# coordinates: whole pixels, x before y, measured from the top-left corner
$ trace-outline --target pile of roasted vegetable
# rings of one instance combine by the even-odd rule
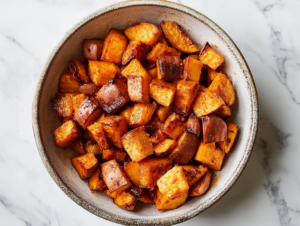
[[[201,196],[209,189],[213,170],[221,170],[224,157],[228,154],[237,134],[238,126],[229,122],[231,111],[230,106],[235,102],[235,94],[232,83],[226,75],[215,70],[224,62],[224,58],[206,42],[200,50],[175,22],[161,21],[161,29],[150,23],[138,23],[127,28],[124,33],[111,29],[104,40],[91,39],[83,41],[83,61],[76,59],[69,62],[69,70],[62,74],[58,86],[59,92],[51,102],[53,107],[63,124],[53,132],[54,143],[63,148],[71,147],[79,156],[70,160],[81,178],[89,180],[89,186],[92,191],[102,191],[120,207],[129,210],[133,210],[137,200],[147,203],[155,203],[158,210],[170,210],[184,204],[188,196]]]

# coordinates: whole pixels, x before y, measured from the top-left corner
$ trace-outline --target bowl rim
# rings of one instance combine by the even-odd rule
[[[216,23],[201,13],[184,5],[163,0],[128,0],[104,7],[90,14],[82,19],[67,31],[51,52],[45,62],[39,75],[34,94],[32,106],[32,127],[38,151],[44,165],[50,175],[55,182],[67,196],[80,206],[99,217],[117,223],[127,225],[171,225],[180,223],[188,220],[196,216],[213,205],[223,197],[232,187],[238,179],[243,171],[251,155],[257,133],[258,123],[258,96],[254,80],[249,67],[241,52],[233,41],[226,32],[221,29]],[[170,8],[192,16],[208,26],[226,43],[229,49],[233,54],[238,62],[248,83],[251,97],[251,107],[252,113],[250,133],[245,150],[245,152],[236,170],[227,182],[223,189],[217,193],[210,199],[206,202],[183,214],[165,218],[145,219],[136,219],[113,214],[107,212],[94,206],[81,198],[70,189],[62,180],[56,171],[52,166],[45,149],[40,133],[39,110],[39,103],[45,80],[56,54],[65,43],[72,35],[78,29],[97,17],[118,9],[140,5],[145,6],[157,6]]]

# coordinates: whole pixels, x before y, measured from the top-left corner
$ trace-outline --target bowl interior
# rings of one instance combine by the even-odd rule
[[[167,219],[175,219],[202,211],[213,203],[230,188],[238,176],[248,158],[252,144],[248,142],[253,134],[253,116],[254,112],[253,99],[253,85],[249,84],[249,76],[241,64],[241,59],[237,54],[238,52],[233,45],[229,45],[225,37],[224,33],[220,33],[213,28],[207,21],[198,19],[192,15],[180,10],[163,6],[155,5],[134,5],[123,8],[116,9],[104,14],[95,17],[85,23],[72,33],[60,47],[57,51],[49,67],[45,74],[45,78],[41,86],[39,99],[37,105],[37,110],[40,134],[43,148],[53,168],[62,181],[62,186],[67,194],[72,197],[75,201],[96,214],[111,220],[115,220],[122,223],[126,222],[126,218],[132,218],[139,222],[147,219],[147,221]],[[58,91],[57,85],[61,74],[68,68],[68,62],[75,58],[81,58],[82,45],[84,39],[98,38],[103,39],[110,29],[113,28],[122,31],[131,24],[143,21],[159,25],[162,20],[172,20],[177,22],[196,43],[200,47],[207,41],[211,42],[212,47],[225,57],[225,62],[221,69],[225,73],[231,78],[236,94],[237,98],[233,108],[232,122],[240,126],[239,134],[231,152],[226,158],[223,167],[222,171],[215,173],[214,180],[210,189],[206,194],[201,197],[197,197],[188,199],[186,204],[177,209],[159,213],[154,205],[148,205],[138,204],[134,211],[126,211],[119,208],[102,192],[91,192],[88,187],[86,180],[81,180],[76,171],[71,164],[70,159],[76,155],[69,149],[65,150],[55,146],[52,140],[51,132],[60,125],[56,115],[51,106],[50,101]],[[74,192],[70,193],[69,189]]]

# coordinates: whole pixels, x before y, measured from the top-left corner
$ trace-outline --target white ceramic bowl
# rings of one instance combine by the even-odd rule
[[[130,225],[169,225],[185,221],[195,216],[208,208],[219,200],[234,184],[242,172],[250,156],[256,135],[258,119],[258,103],[255,85],[250,71],[241,53],[227,34],[217,25],[199,12],[182,5],[165,1],[141,0],[143,1],[125,1],[99,10],[83,19],[67,32],[50,54],[42,70],[38,80],[33,102],[32,116],[34,133],[39,153],[44,164],[51,176],[62,190],[75,202],[95,215],[114,222]],[[54,145],[51,132],[60,125],[56,115],[51,106],[50,101],[58,90],[57,85],[61,74],[67,69],[69,61],[75,58],[81,57],[83,39],[98,38],[103,39],[111,28],[122,30],[134,23],[144,21],[159,25],[162,20],[171,21],[176,21],[200,47],[208,40],[218,52],[225,57],[225,62],[221,69],[231,78],[237,97],[233,109],[232,121],[241,127],[238,136],[230,154],[226,158],[221,171],[216,173],[210,190],[204,196],[188,199],[183,206],[174,210],[162,212],[158,212],[155,205],[138,204],[133,212],[118,208],[103,192],[91,192],[88,187],[87,182],[80,179],[76,171],[71,164],[70,159],[75,154],[70,150],[64,150]]]

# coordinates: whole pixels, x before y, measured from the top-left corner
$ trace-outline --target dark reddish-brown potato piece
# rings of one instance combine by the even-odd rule
[[[191,114],[186,124],[187,130],[188,132],[196,134],[198,136],[199,136],[202,130],[202,126],[198,118],[193,114]]]
[[[97,88],[95,84],[91,83],[87,83],[89,84],[84,84],[80,86],[79,87],[79,91],[82,93],[86,94],[91,95],[95,92],[96,88]]]
[[[211,179],[212,175],[211,170],[208,170],[206,174],[195,184],[190,188],[189,192],[189,196],[200,196],[204,194],[208,189],[210,185],[211,181]]]
[[[85,39],[83,43],[83,57],[85,61],[92,60],[100,60],[100,59],[102,52],[103,44],[103,40],[91,39]]]
[[[173,80],[180,79],[180,78],[183,73],[183,63],[180,57],[178,56],[161,56],[157,58],[158,77],[159,79],[164,80]]]
[[[75,59],[69,62],[69,64],[70,70],[77,79],[78,83],[80,84],[89,83],[90,81],[85,68],[83,64],[80,60],[76,59]]]
[[[201,117],[203,126],[203,137],[204,143],[210,143],[215,142],[226,141],[227,139],[227,126],[225,122],[220,118],[216,116],[212,115],[210,116],[205,116]]]

